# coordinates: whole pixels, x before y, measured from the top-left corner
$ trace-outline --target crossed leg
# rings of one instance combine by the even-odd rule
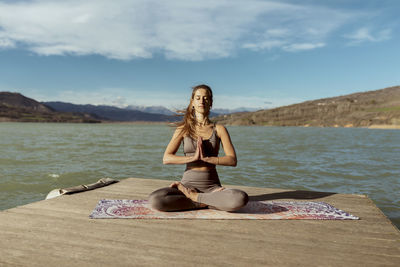
[[[239,209],[247,204],[248,200],[248,195],[244,191],[236,189],[229,189],[225,188],[220,190],[215,190],[211,192],[207,193],[199,193],[197,202],[204,204],[208,205],[208,206],[219,210],[226,211],[234,211]]]
[[[181,192],[178,188],[174,187],[167,187],[156,190],[149,195],[149,200],[153,208],[162,211],[174,211],[185,210],[196,209],[201,208],[199,204],[186,197],[184,193]]]
[[[228,189],[220,187],[210,192],[200,193],[193,189],[186,187],[181,182],[175,182],[169,187],[159,189],[150,194],[149,200],[153,208],[163,211],[175,211],[182,210],[197,209],[209,206],[216,209],[226,211],[235,211],[246,205],[248,201],[248,196],[244,191],[236,189]]]

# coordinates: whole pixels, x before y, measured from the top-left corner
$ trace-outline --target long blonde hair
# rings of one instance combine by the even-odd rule
[[[213,94],[211,89],[208,85],[202,84],[192,87],[192,92],[190,102],[186,109],[177,111],[179,116],[183,116],[183,118],[180,122],[176,122],[174,126],[178,128],[182,128],[181,133],[181,134],[185,136],[187,135],[195,139],[197,137],[195,129],[196,125],[195,111],[193,106],[193,102],[194,96],[197,90],[200,89],[205,89],[207,92],[209,100],[210,106],[210,108],[205,115],[207,121],[210,122],[209,117],[209,112],[212,106],[213,102]]]

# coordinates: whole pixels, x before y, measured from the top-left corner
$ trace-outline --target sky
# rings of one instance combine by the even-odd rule
[[[330,97],[400,85],[400,0],[302,0],[271,1],[257,0],[112,0],[0,0],[0,91],[17,92],[40,101],[60,101],[78,104],[100,104],[120,106],[133,105],[149,106],[161,105],[171,109],[185,107],[188,103],[193,85],[207,84],[214,89],[214,108],[225,108],[232,109],[242,107],[261,109],[277,107],[321,98]]]

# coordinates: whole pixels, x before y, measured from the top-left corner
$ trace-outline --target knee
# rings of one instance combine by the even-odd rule
[[[149,195],[149,202],[152,208],[155,209],[162,211],[165,211],[166,207],[165,206],[164,199],[166,195],[166,192],[164,192],[165,190],[160,189],[153,192]]]
[[[232,195],[231,199],[230,204],[227,211],[235,211],[241,208],[247,204],[249,199],[249,198],[246,192],[242,191],[243,190],[232,189]]]
[[[150,194],[149,198],[149,202],[152,208],[158,210],[163,211],[167,211],[166,209],[166,205],[165,205],[163,197],[159,196],[161,195],[154,194]]]

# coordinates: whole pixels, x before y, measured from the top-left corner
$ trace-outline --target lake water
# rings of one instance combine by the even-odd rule
[[[227,167],[217,167],[222,183],[252,186],[324,191],[346,193],[367,194],[399,228],[400,226],[400,130],[389,130],[346,128],[257,127],[228,127],[238,155],[238,164],[237,168]],[[164,125],[110,124],[1,123],[0,124],[0,210],[6,209],[44,199],[48,192],[54,189],[95,182],[102,177],[108,177],[120,179],[132,177],[179,180],[185,166],[162,165],[162,155],[174,129]]]

